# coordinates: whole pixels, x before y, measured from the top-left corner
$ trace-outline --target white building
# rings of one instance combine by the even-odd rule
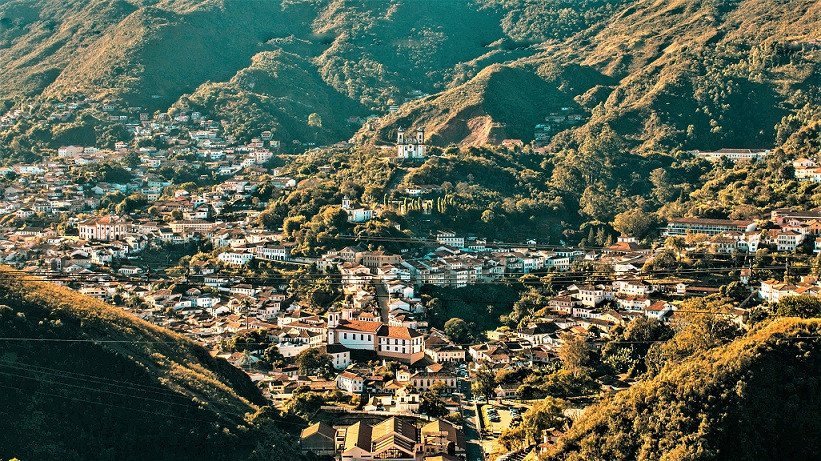
[[[415,138],[411,137],[409,138],[405,136],[404,129],[399,128],[397,134],[397,158],[402,159],[417,159],[424,158],[426,154],[425,137],[424,128],[420,128],[417,129]]]
[[[764,159],[764,158],[771,153],[769,149],[759,149],[755,150],[751,149],[729,149],[725,148],[717,151],[707,152],[693,151],[693,155],[713,161],[723,158],[728,159],[733,162],[742,161],[755,161]]]
[[[118,240],[128,233],[131,225],[126,221],[111,215],[90,219],[78,224],[79,238],[83,240],[109,241]]]
[[[358,394],[363,391],[364,383],[364,379],[354,373],[347,371],[338,374],[336,381],[338,388],[351,393]]]
[[[351,358],[350,350],[339,344],[335,344],[326,346],[326,351],[331,357],[334,368],[338,370],[344,370],[352,363]]]
[[[349,349],[374,351],[378,357],[388,358],[412,364],[424,358],[424,337],[418,332],[410,328],[397,326],[389,326],[380,322],[353,320],[341,320],[337,322],[329,320],[329,325],[336,325],[328,328],[328,345],[339,344]]]
[[[255,255],[258,259],[276,261],[285,261],[289,259],[289,254],[288,249],[284,246],[267,244],[269,245],[260,245],[255,248]]]
[[[437,242],[443,245],[447,245],[459,248],[463,248],[465,245],[465,241],[464,237],[457,236],[455,232],[451,231],[442,230],[437,233]]]
[[[228,265],[233,266],[243,266],[249,263],[254,257],[253,253],[239,252],[235,252],[232,251],[228,252],[223,252],[218,255],[218,259]]]
[[[345,196],[342,201],[342,209],[348,214],[347,221],[353,223],[357,223],[366,222],[374,218],[374,214],[373,210],[364,208],[354,208],[348,196]]]

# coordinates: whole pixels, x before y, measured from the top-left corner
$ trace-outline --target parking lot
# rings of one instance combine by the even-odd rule
[[[498,437],[504,430],[509,428],[517,423],[515,414],[518,410],[521,415],[524,409],[513,409],[509,407],[493,405],[485,405],[481,407],[484,426],[486,434]],[[514,414],[510,414],[512,410]]]

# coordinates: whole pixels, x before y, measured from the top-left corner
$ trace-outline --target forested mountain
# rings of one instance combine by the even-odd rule
[[[171,105],[196,108],[230,121],[231,130],[241,136],[271,128],[279,139],[324,142],[347,140],[359,126],[347,123],[348,117],[384,113],[393,104],[402,108],[385,119],[376,132],[361,132],[363,140],[392,141],[397,126],[425,126],[436,144],[462,143],[476,145],[512,137],[532,141],[534,126],[563,107],[583,115],[578,131],[597,130],[606,122],[634,146],[708,148],[724,146],[756,147],[773,145],[774,126],[783,116],[817,100],[821,54],[816,35],[821,26],[821,9],[815,1],[738,0],[678,0],[666,3],[646,0],[478,0],[459,2],[418,1],[278,0],[249,2],[237,0],[68,0],[7,0],[0,3],[0,97],[10,102],[21,97],[68,98],[71,94],[124,99],[127,103],[165,112]],[[561,135],[553,141],[556,149],[573,143]],[[317,114],[321,123],[307,123],[310,114]]]
[[[280,428],[290,424],[274,411],[260,409],[266,401],[246,375],[223,360],[212,358],[206,350],[181,336],[138,319],[122,310],[64,288],[43,282],[29,281],[5,268],[0,273],[0,391],[0,458],[89,460],[166,459],[298,459],[286,434]]]
[[[821,345],[818,341],[821,325],[818,319],[802,320],[793,318],[780,320],[751,332],[727,345],[699,353],[682,362],[669,364],[655,377],[586,410],[585,414],[560,441],[556,451],[548,459],[573,461],[590,460],[655,460],[676,459],[699,460],[752,460],[775,459],[809,460],[817,458],[821,433],[821,379],[816,372],[821,366]],[[675,340],[659,349],[675,347]]]

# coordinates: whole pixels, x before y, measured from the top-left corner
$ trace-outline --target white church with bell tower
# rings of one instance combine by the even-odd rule
[[[402,159],[419,159],[424,158],[426,154],[425,137],[424,128],[419,127],[416,131],[416,137],[406,137],[405,130],[399,127],[397,134],[397,158]]]

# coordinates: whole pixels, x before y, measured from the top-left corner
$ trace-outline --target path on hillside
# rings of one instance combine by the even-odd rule
[[[407,175],[420,167],[409,167],[399,166],[397,168],[385,187],[385,193],[389,193],[393,190],[397,188],[398,186]]]

